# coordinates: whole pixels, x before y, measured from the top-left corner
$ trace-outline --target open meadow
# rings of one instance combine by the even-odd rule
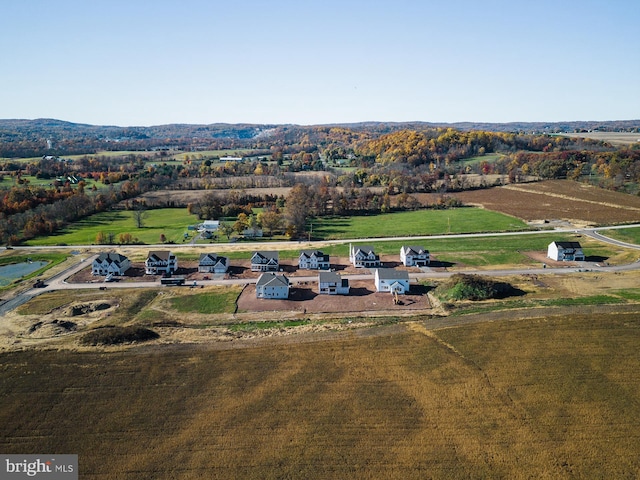
[[[81,478],[120,479],[133,478],[386,478],[636,478],[640,473],[640,376],[640,318],[637,313],[546,316],[525,320],[491,322],[432,331],[429,320],[323,335],[247,342],[243,345],[138,347],[121,351],[83,351],[30,350],[0,354],[1,425],[0,448],[4,453],[78,453]]]
[[[197,216],[189,214],[186,209],[166,209],[146,210],[142,228],[138,228],[135,223],[132,211],[121,210],[99,213],[77,222],[53,235],[40,237],[27,241],[25,245],[37,246],[48,245],[90,245],[95,243],[97,235],[101,232],[105,234],[113,233],[116,243],[120,234],[129,234],[141,243],[154,244],[160,243],[160,235],[164,234],[168,242],[182,242],[188,225],[193,225],[199,222]]]

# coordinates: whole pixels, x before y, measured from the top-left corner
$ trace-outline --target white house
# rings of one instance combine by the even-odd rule
[[[374,276],[375,285],[377,292],[387,292],[403,294],[409,291],[409,279],[408,272],[399,270],[384,268],[375,269]]]
[[[360,268],[362,267],[366,268],[379,267],[380,265],[380,261],[379,257],[371,246],[354,246],[350,244],[350,261],[354,267]]]
[[[218,231],[219,227],[219,220],[205,220],[203,223],[198,226],[198,231],[199,233],[208,234],[212,234]]]
[[[130,268],[130,262],[127,257],[116,253],[101,253],[92,263],[92,275],[100,275],[104,276],[109,275],[124,275],[126,271]]]
[[[579,242],[565,242],[561,241],[559,242],[555,241],[549,244],[547,256],[552,259],[558,261],[585,261],[585,256]]]
[[[288,278],[284,275],[279,275],[272,273],[262,273],[256,284],[256,298],[275,299],[288,299],[290,286]]]
[[[173,274],[178,268],[178,264],[176,256],[171,251],[150,251],[146,260],[145,261],[145,274],[153,275],[160,274]]]
[[[214,253],[207,253],[205,254],[201,254],[199,260],[198,271],[202,273],[225,273],[228,268],[228,258],[220,256]]]
[[[328,254],[324,254],[322,251],[316,250],[304,250],[300,252],[298,267],[301,269],[324,270],[328,270],[330,267],[330,258]]]
[[[400,257],[402,262],[404,266],[426,266],[430,264],[430,255],[429,251],[421,247],[415,246],[402,246],[400,250]]]
[[[350,288],[348,279],[343,279],[338,273],[332,272],[320,272],[318,281],[320,294],[339,295],[348,295]]]
[[[260,271],[264,272],[269,271],[278,271],[279,267],[279,252],[263,251],[257,251],[252,254],[251,260],[251,271]]]

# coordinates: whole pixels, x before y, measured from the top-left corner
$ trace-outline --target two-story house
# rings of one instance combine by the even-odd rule
[[[376,268],[374,274],[374,281],[377,292],[388,292],[400,294],[404,294],[410,290],[408,272],[401,270],[397,270],[389,268]]]
[[[145,274],[153,275],[162,274],[172,274],[176,272],[178,268],[178,264],[176,256],[171,251],[150,251],[146,260],[145,261]]]
[[[430,261],[430,255],[429,251],[421,247],[415,246],[402,246],[400,250],[400,257],[402,262],[404,266],[425,266],[429,265]]]
[[[279,267],[279,253],[271,251],[257,251],[252,254],[251,260],[251,271],[259,271],[263,272],[274,271],[278,271]]]
[[[300,252],[299,261],[298,265],[299,269],[324,270],[329,270],[330,266],[330,258],[328,254],[324,254],[322,251],[316,250],[304,250]]]
[[[364,245],[355,246],[350,244],[350,262],[357,268],[373,268],[381,266],[379,257],[371,246],[362,246]]]
[[[200,255],[198,267],[198,272],[205,273],[214,273],[218,274],[225,273],[228,268],[228,261],[227,257],[219,256],[214,253],[208,253]]]
[[[321,272],[320,271],[318,281],[319,294],[340,295],[348,295],[350,290],[349,282],[347,278],[343,279],[337,272]]]
[[[555,241],[548,245],[548,251],[547,256],[552,259],[558,261],[585,261],[585,256],[579,242],[573,242]]]
[[[92,263],[92,275],[99,275],[103,276],[110,275],[115,275],[119,276],[124,275],[126,271],[130,268],[130,261],[126,256],[116,253],[101,253]]]
[[[260,276],[256,284],[256,298],[271,299],[284,299],[288,298],[290,285],[288,278],[284,275],[279,275],[272,273],[262,273]]]

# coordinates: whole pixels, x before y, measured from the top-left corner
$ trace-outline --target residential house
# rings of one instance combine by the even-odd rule
[[[318,250],[304,250],[300,253],[298,266],[300,269],[323,270],[328,270],[330,267],[330,259],[329,255],[322,252]]]
[[[201,254],[199,260],[198,271],[202,273],[214,273],[218,274],[225,273],[228,268],[228,258],[220,256],[214,253],[207,253],[205,254]]]
[[[130,269],[130,261],[126,256],[116,253],[101,253],[92,263],[92,275],[102,275],[100,276],[115,275],[120,276],[125,274],[126,270]]]
[[[555,241],[548,245],[548,251],[547,256],[552,259],[558,261],[585,261],[585,256],[579,242],[571,242]]]
[[[385,268],[379,268],[375,269],[374,276],[375,285],[377,292],[388,292],[400,294],[404,294],[410,290],[408,272],[400,270]]]
[[[145,261],[145,274],[153,275],[162,274],[172,274],[176,272],[178,268],[178,264],[176,256],[171,251],[150,251],[146,260]]]
[[[279,253],[270,251],[257,251],[252,254],[251,260],[251,271],[260,271],[264,272],[269,271],[278,271],[279,267]]]
[[[318,281],[320,294],[339,295],[348,295],[350,290],[349,282],[347,278],[343,279],[337,272],[320,272]]]
[[[284,275],[279,275],[272,273],[262,273],[260,276],[256,284],[256,298],[275,299],[284,299],[288,298],[290,285],[288,278]]]
[[[219,229],[219,220],[207,220],[198,226],[198,232],[205,238],[210,238],[216,234]]]
[[[404,266],[426,266],[430,264],[430,255],[429,251],[421,247],[415,246],[402,246],[400,250],[400,257],[402,262]]]
[[[361,268],[373,268],[381,266],[379,257],[371,246],[354,246],[350,244],[350,261],[354,267]]]

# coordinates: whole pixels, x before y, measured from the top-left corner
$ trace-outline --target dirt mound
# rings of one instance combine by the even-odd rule
[[[77,325],[76,323],[69,321],[56,319],[48,322],[39,321],[30,326],[27,331],[27,335],[32,338],[49,338],[57,336],[66,335],[75,332]]]
[[[66,310],[66,316],[72,317],[81,315],[85,315],[91,313],[104,310],[111,308],[112,304],[105,302],[94,302],[90,303],[84,303],[80,304],[72,305]]]

